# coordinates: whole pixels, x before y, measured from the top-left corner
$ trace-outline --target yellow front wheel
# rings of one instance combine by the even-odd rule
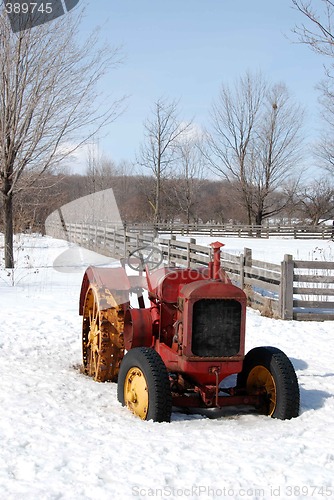
[[[250,395],[259,395],[261,403],[258,409],[261,413],[268,415],[274,418],[285,419],[290,419],[298,416],[299,412],[300,398],[299,386],[295,371],[292,364],[287,356],[280,350],[274,347],[257,347],[248,352],[244,359],[242,372],[237,375],[237,386],[240,391],[244,390]]]
[[[265,397],[263,399],[264,403],[262,408],[265,414],[272,416],[276,408],[277,399],[276,386],[275,381],[273,376],[268,369],[263,366],[259,365],[253,368],[250,372],[247,379],[246,385],[247,393],[251,395],[256,394],[261,394]]]
[[[118,400],[134,414],[143,420],[152,420],[158,422],[169,422],[171,417],[172,401],[170,386],[169,377],[166,367],[158,353],[153,348],[139,347],[130,350],[125,356],[121,364],[118,379],[118,388],[117,390]]]
[[[147,416],[149,400],[148,395],[148,387],[146,379],[144,373],[138,367],[132,367],[126,375],[124,385],[124,402],[127,407],[136,415],[145,420]]]

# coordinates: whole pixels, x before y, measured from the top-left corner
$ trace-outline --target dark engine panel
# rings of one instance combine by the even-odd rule
[[[237,355],[239,351],[240,347],[241,313],[241,303],[232,299],[201,299],[194,303],[193,310],[192,352],[195,356],[206,357],[227,357]]]

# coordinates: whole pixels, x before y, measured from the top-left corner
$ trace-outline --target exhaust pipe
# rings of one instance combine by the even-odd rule
[[[210,245],[213,250],[213,261],[209,263],[209,273],[210,279],[217,280],[221,279],[220,278],[221,260],[220,261],[221,255],[221,247],[225,246],[224,244],[217,241],[218,242],[211,243]]]

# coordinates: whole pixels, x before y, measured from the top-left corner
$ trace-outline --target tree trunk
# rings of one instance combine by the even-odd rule
[[[5,268],[10,269],[14,269],[13,241],[13,197],[12,193],[3,196],[4,208],[3,206],[4,212],[5,238]]]
[[[248,233],[251,238],[252,236],[252,217],[250,205],[247,203],[246,205],[247,215],[249,230],[248,228]]]
[[[157,225],[160,221],[161,217],[160,210],[161,187],[161,184],[160,173],[158,177],[157,175],[156,187],[155,204],[154,220],[154,224]]]
[[[190,221],[190,214],[191,208],[190,210],[191,204],[191,195],[190,190],[189,179],[187,180],[186,195],[186,222],[189,227]]]
[[[262,210],[259,210],[256,214],[255,220],[257,228],[256,231],[256,235],[257,237],[261,237],[261,228],[263,220],[263,214]]]
[[[256,213],[255,222],[256,220],[256,225],[261,226],[262,224],[263,218],[263,214],[262,210],[261,210]]]

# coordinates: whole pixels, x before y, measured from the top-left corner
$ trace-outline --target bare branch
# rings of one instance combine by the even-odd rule
[[[154,223],[160,222],[162,181],[166,178],[171,171],[173,165],[177,159],[178,147],[180,139],[185,135],[191,126],[191,122],[183,122],[179,119],[178,112],[178,101],[169,101],[165,98],[160,98],[154,105],[152,112],[152,117],[146,120],[144,124],[145,136],[145,141],[141,148],[138,164],[143,167],[149,169],[153,174],[156,181],[155,201],[151,203],[154,210]]]
[[[223,85],[219,98],[213,106],[212,117],[212,131],[208,136],[207,158],[211,161],[211,168],[239,188],[248,217],[248,224],[254,221],[260,225],[263,219],[280,211],[284,205],[277,203],[275,193],[294,173],[301,156],[301,143],[300,130],[303,116],[303,112],[299,106],[292,102],[284,85],[268,85],[260,75],[247,74],[234,85],[234,91]]]
[[[14,34],[11,30],[3,5],[0,10],[0,65],[1,69],[0,82],[0,188],[4,201],[5,222],[9,221],[12,208],[12,198],[18,188],[19,179],[26,170],[40,175],[57,165],[100,130],[115,119],[121,111],[123,98],[117,100],[111,99],[108,106],[98,93],[98,83],[109,71],[120,63],[120,50],[100,46],[98,29],[83,44],[79,44],[77,34],[83,13],[75,11],[53,22]],[[7,237],[12,230],[8,226]],[[6,210],[7,201],[11,207]]]

